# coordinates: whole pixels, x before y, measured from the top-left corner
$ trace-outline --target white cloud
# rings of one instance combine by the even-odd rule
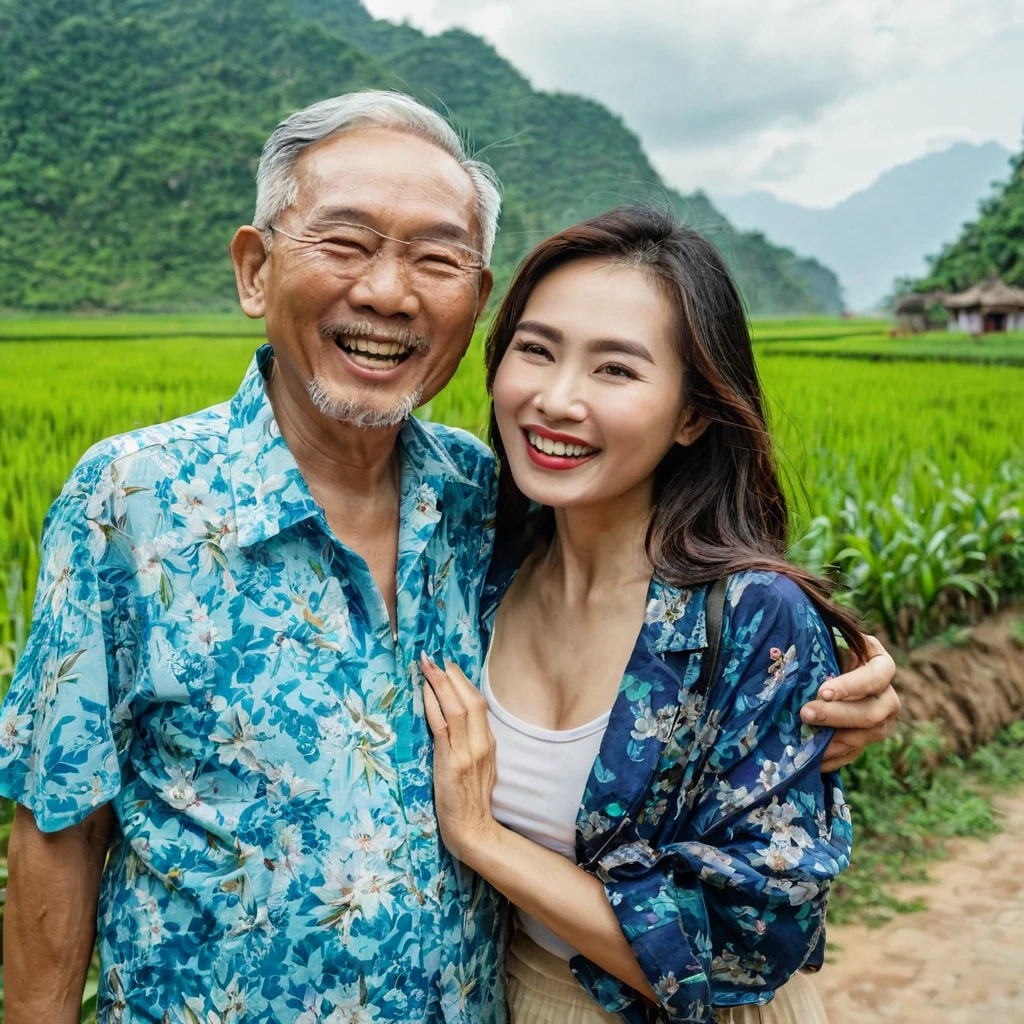
[[[685,190],[700,187],[729,193],[765,187],[786,199],[825,206],[866,185],[885,168],[930,152],[944,141],[996,139],[1013,149],[1019,146],[1024,115],[1024,0],[738,0],[504,0],[366,0],[374,16],[407,21],[431,33],[458,25],[485,37],[540,88],[577,92],[597,99],[622,116],[639,135],[665,179]]]

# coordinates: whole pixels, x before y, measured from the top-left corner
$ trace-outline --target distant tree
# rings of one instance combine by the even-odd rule
[[[978,220],[964,226],[960,237],[929,260],[930,268],[928,274],[915,284],[918,291],[939,290],[962,291],[992,275],[1000,276],[1006,283],[1024,288],[1024,143],[1021,152],[1011,159],[1011,176],[1005,184],[996,187],[992,195],[980,203]]]

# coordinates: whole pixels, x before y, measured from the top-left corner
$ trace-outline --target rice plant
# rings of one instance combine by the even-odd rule
[[[968,620],[1011,595],[1024,593],[1024,545],[1021,521],[1024,497],[1024,368],[900,361],[862,362],[774,354],[773,343],[755,345],[784,477],[794,511],[793,555],[805,564],[830,570],[851,587],[847,598],[875,625],[902,643],[916,643],[955,622]],[[24,641],[39,562],[38,543],[44,514],[78,458],[98,439],[230,399],[259,340],[251,324],[232,318],[132,318],[0,320],[0,337],[31,339],[0,341],[0,380],[5,381],[0,413],[0,691]],[[420,413],[484,435],[487,414],[481,340],[477,337],[452,383]],[[820,345],[845,343],[821,339],[865,331],[864,324],[819,320],[807,322],[769,321],[754,325],[754,339],[786,336]]]

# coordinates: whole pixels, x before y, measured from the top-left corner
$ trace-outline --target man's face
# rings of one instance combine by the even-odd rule
[[[455,160],[431,143],[400,133],[367,128],[322,142],[303,153],[296,167],[298,198],[277,220],[270,255],[263,269],[266,329],[281,370],[299,382],[323,414],[361,426],[394,426],[449,382],[467,348],[491,284],[490,272],[481,268],[473,183]],[[420,241],[409,247],[401,243],[415,239],[460,243],[466,248]],[[459,263],[442,262],[447,252],[457,255]]]

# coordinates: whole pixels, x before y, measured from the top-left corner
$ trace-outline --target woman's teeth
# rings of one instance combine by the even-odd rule
[[[335,341],[357,364],[372,369],[393,368],[403,361],[411,353],[411,349],[398,342],[377,341],[363,338],[349,338],[345,336],[337,336]]]
[[[527,431],[527,437],[530,444],[539,451],[549,455],[568,457],[581,457],[597,453],[598,449],[588,447],[583,445],[566,443],[562,441],[556,441],[542,436],[532,431]]]

